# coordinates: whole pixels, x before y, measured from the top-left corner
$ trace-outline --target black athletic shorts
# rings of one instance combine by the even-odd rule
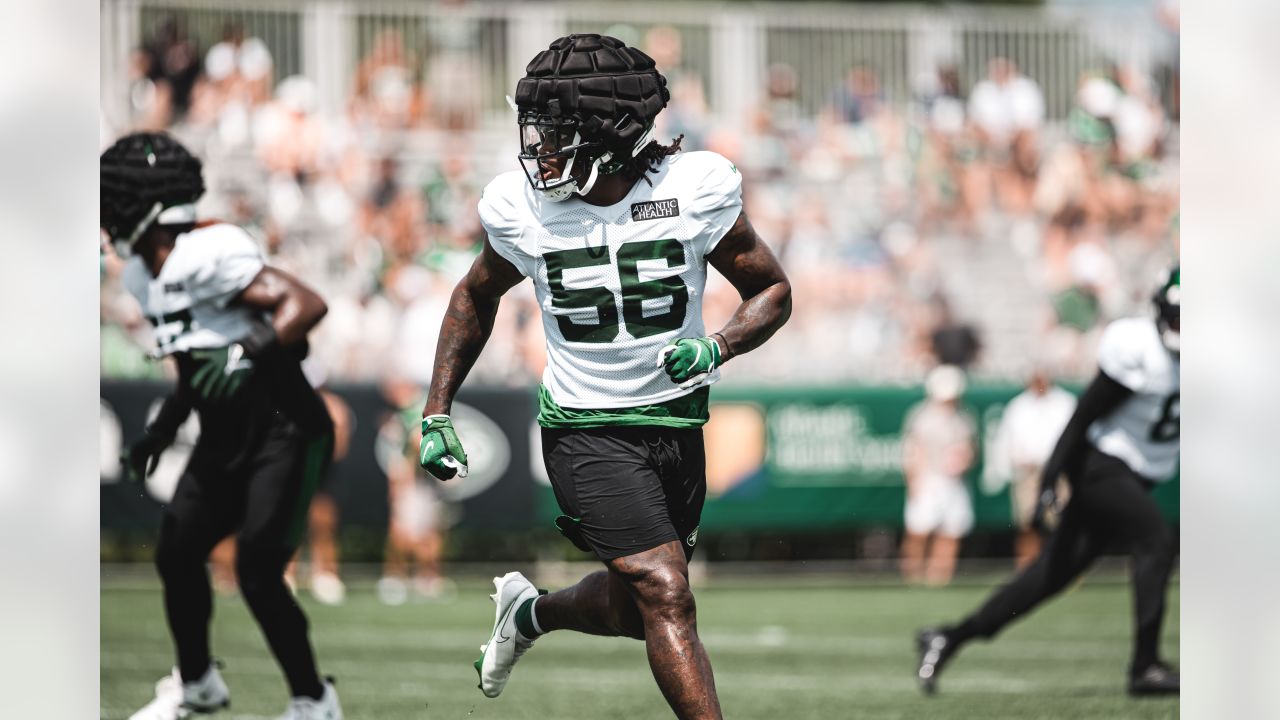
[[[706,493],[705,455],[701,428],[677,429],[653,426],[627,426],[580,429],[542,429],[544,460],[561,512],[556,525],[580,550],[592,552],[602,561],[632,555],[678,540],[688,558],[692,557]]]
[[[332,434],[310,435],[278,415],[259,424],[263,434],[253,443],[234,450],[216,437],[200,438],[165,512],[165,532],[173,542],[188,548],[201,547],[205,552],[223,538],[235,532],[243,548],[266,552],[287,551],[290,555],[305,534],[309,503],[331,460],[333,445]]]

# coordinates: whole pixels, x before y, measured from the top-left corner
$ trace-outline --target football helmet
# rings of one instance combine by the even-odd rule
[[[520,140],[519,161],[532,187],[549,201],[560,202],[572,196],[589,194],[600,176],[619,172],[652,141],[655,119],[671,98],[664,78],[657,70],[653,58],[613,37],[594,34],[574,34],[559,38],[527,64],[526,76],[518,82],[513,105],[517,111]]]
[[[179,225],[195,223],[195,202],[205,193],[201,162],[167,133],[141,132],[128,135],[118,140],[100,156],[100,226],[108,234],[118,254],[126,258],[137,241],[152,224]]]
[[[1153,298],[1156,312],[1156,321],[1162,342],[1168,350],[1176,354],[1180,353],[1180,266],[1175,265],[1167,274]]]

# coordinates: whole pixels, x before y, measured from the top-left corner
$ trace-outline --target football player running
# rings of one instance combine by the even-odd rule
[[[440,334],[430,392],[423,412],[420,463],[441,481],[467,475],[467,457],[449,417],[452,400],[491,333],[500,297],[527,276],[532,280],[542,312],[548,359],[539,395],[544,461],[561,510],[557,526],[579,548],[593,553],[606,567],[569,588],[545,595],[517,571],[495,579],[496,622],[476,666],[484,695],[497,698],[517,661],[543,633],[560,630],[643,639],[654,678],[677,718],[703,720],[722,717],[709,660],[699,638],[687,563],[694,550],[706,488],[702,425],[707,421],[709,389],[725,362],[762,344],[789,318],[791,289],[780,265],[742,212],[741,179],[734,164],[712,152],[679,152],[679,139],[667,147],[653,140],[654,119],[670,98],[663,78],[648,55],[611,37],[585,34],[562,37],[532,59],[516,90],[522,168],[499,176],[484,189],[478,210],[488,237],[481,254],[454,291]],[[700,314],[708,262],[725,276],[743,299],[728,325],[707,336]]]
[[[236,565],[240,590],[285,676],[292,697],[281,720],[341,720],[342,714],[332,682],[320,679],[308,634],[308,621],[285,584],[282,574],[303,533],[311,495],[332,456],[333,424],[322,400],[304,376],[299,362],[306,353],[306,335],[326,313],[326,305],[316,293],[286,273],[266,265],[257,243],[241,228],[225,223],[197,222],[194,204],[204,192],[201,163],[169,135],[137,132],[119,140],[100,157],[101,226],[127,262],[122,279],[154,326],[155,356],[172,356],[177,366],[178,383],[138,441],[121,457],[130,479],[143,481],[192,409],[200,415],[201,435],[164,515],[156,551],[168,623],[176,648],[176,668],[156,685],[156,698],[132,716],[134,720],[170,720],[227,707],[230,694],[210,653],[209,633],[212,599],[206,561],[213,546],[234,532],[238,542]]]
[[[1042,529],[1055,525],[1038,558],[958,625],[921,631],[916,639],[919,656],[917,679],[925,693],[934,693],[941,670],[962,646],[976,638],[990,639],[1008,624],[1024,616],[1079,577],[1111,543],[1123,544],[1131,554],[1134,595],[1134,639],[1127,688],[1132,695],[1178,694],[1180,683],[1179,674],[1159,659],[1158,650],[1167,588],[1175,556],[1176,540],[1149,491],[1175,474],[1179,453],[1180,299],[1180,271],[1175,266],[1154,297],[1156,316],[1116,320],[1104,331],[1098,351],[1099,373],[1086,390],[1043,470],[1033,524]],[[1065,508],[1058,510],[1057,481],[1065,473],[1072,490]]]

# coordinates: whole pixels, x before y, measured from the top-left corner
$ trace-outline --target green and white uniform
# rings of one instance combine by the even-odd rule
[[[736,221],[742,209],[740,174],[730,161],[713,152],[687,152],[666,158],[656,173],[647,173],[620,202],[606,207],[593,206],[576,197],[558,204],[543,200],[519,170],[500,175],[484,189],[478,211],[493,249],[533,281],[542,312],[547,348],[547,364],[542,381],[540,423],[545,427],[590,427],[629,424],[693,427],[706,422],[706,388],[720,377],[713,371],[698,387],[680,388],[655,362],[662,347],[677,339],[705,336],[701,313],[708,255]]]
[[[1114,411],[1090,424],[1087,432],[1089,441],[1100,451],[1122,461],[1135,473],[1154,482],[1167,481],[1175,474],[1179,455],[1180,413],[1180,358],[1168,350],[1161,340],[1156,322],[1146,316],[1116,320],[1105,329],[1098,350],[1099,367],[1106,375],[1134,392]]]
[[[142,258],[134,255],[125,266],[121,280],[153,325],[156,344],[153,354],[159,356],[196,350],[225,347],[248,334],[253,319],[263,317],[260,311],[230,302],[251,283],[265,265],[262,250],[247,232],[235,225],[219,223],[196,228],[178,236],[158,275],[152,278]]]

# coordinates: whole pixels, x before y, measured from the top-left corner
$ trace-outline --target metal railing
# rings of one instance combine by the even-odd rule
[[[125,125],[131,53],[152,38],[164,22],[176,22],[204,53],[219,40],[228,23],[240,23],[246,35],[261,38],[273,53],[275,81],[300,72],[316,82],[321,112],[340,113],[357,80],[359,66],[381,42],[398,45],[413,80],[433,90],[471,125],[500,120],[506,109],[504,96],[511,92],[528,59],[562,33],[582,31],[606,32],[645,47],[647,42],[677,39],[680,67],[662,69],[699,80],[715,122],[737,124],[764,96],[767,68],[789,66],[798,82],[794,100],[804,113],[819,113],[855,65],[870,68],[878,77],[881,96],[893,104],[907,101],[919,79],[943,64],[955,65],[964,91],[984,77],[989,59],[1008,56],[1044,89],[1048,118],[1061,120],[1071,108],[1080,74],[1115,62],[1150,76],[1164,77],[1176,61],[1176,43],[1159,26],[1152,11],[1101,7],[1030,9],[888,7],[863,5],[573,2],[550,3],[402,2],[323,0],[102,0],[102,79],[104,111]]]

